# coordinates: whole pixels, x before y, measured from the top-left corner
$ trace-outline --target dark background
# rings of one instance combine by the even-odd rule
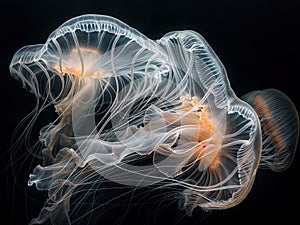
[[[257,89],[274,88],[280,89],[290,97],[300,112],[299,89],[299,65],[300,37],[299,33],[300,23],[300,5],[298,0],[273,1],[269,0],[193,0],[174,1],[154,0],[106,0],[40,1],[36,0],[28,1],[11,1],[1,1],[1,36],[1,71],[1,155],[1,202],[1,224],[26,224],[27,219],[37,215],[46,192],[41,193],[33,187],[27,187],[27,177],[34,165],[20,166],[22,172],[15,177],[10,172],[8,151],[11,144],[12,135],[16,126],[33,108],[35,104],[34,96],[26,92],[17,81],[11,78],[8,68],[13,55],[17,50],[25,45],[44,43],[50,33],[67,20],[75,16],[89,13],[110,15],[119,19],[152,39],[158,39],[169,31],[190,29],[198,32],[207,40],[226,68],[231,85],[238,96]],[[206,216],[197,211],[193,217],[185,217],[177,209],[177,204],[161,204],[162,212],[156,214],[149,212],[159,204],[137,210],[136,207],[129,211],[121,224],[204,224],[239,224],[248,223],[289,224],[293,221],[299,221],[299,213],[296,209],[299,203],[299,190],[298,186],[299,174],[299,152],[297,152],[294,162],[286,171],[279,173],[259,170],[253,187],[246,199],[239,205],[231,209],[213,212]],[[103,224],[114,224],[123,213],[113,209],[102,215]],[[12,186],[13,178],[17,178],[17,186]],[[42,115],[50,121],[53,115],[48,115]],[[2,222],[6,219],[13,222]]]

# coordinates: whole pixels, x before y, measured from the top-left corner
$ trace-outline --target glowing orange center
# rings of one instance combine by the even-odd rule
[[[90,76],[97,77],[101,77],[103,76],[103,72],[99,69],[95,63],[101,56],[101,55],[98,50],[80,47],[81,48],[76,48],[72,50],[71,51],[68,55],[63,55],[62,57],[62,61],[61,65],[57,65],[55,66],[55,70],[61,73],[66,74],[71,74],[78,77],[86,77]]]
[[[192,112],[185,115],[183,119],[184,123],[197,125],[198,129],[198,133],[195,140],[191,140],[199,143],[196,146],[194,151],[197,158],[203,163],[211,168],[216,168],[219,164],[219,157],[218,155],[221,143],[220,132],[213,123],[211,116],[206,105],[200,105],[199,100],[195,97],[186,96],[181,98],[182,104],[182,110],[185,112]]]

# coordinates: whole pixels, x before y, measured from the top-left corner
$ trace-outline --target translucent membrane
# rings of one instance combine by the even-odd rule
[[[260,120],[262,133],[262,154],[260,163],[260,167],[263,168],[267,167],[275,171],[283,171],[290,165],[295,155],[299,132],[299,118],[295,106],[287,96],[279,90],[271,89],[267,89],[262,91],[254,91],[242,96],[242,99],[249,103],[254,108],[258,115]]]
[[[85,15],[69,20],[52,33],[44,45],[28,46],[19,50],[13,58],[10,67],[11,74],[17,79],[31,92],[44,101],[42,105],[54,105],[58,115],[57,120],[42,129],[40,133],[40,140],[46,147],[42,150],[44,161],[43,165],[37,165],[29,179],[28,185],[35,184],[38,190],[48,190],[49,196],[38,217],[32,220],[30,224],[40,224],[49,220],[55,224],[70,224],[70,198],[80,192],[90,192],[101,188],[101,184],[95,188],[95,183],[99,176],[124,185],[139,187],[151,185],[158,186],[174,186],[183,189],[180,207],[191,213],[196,206],[205,209],[224,209],[237,205],[246,197],[252,186],[259,165],[276,170],[285,169],[291,162],[295,152],[298,135],[299,122],[296,110],[288,98],[278,91],[272,90],[249,93],[243,97],[244,101],[237,98],[231,88],[223,65],[210,47],[200,35],[192,31],[179,31],[168,33],[157,41],[153,41],[121,22],[111,17],[96,15]]]

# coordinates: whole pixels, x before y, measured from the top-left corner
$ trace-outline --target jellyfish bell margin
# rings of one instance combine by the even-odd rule
[[[48,190],[48,198],[36,219],[31,220],[30,224],[42,224],[49,220],[54,224],[71,224],[74,219],[69,217],[72,211],[72,196],[81,192],[92,192],[101,188],[101,180],[99,176],[119,184],[135,187],[156,186],[168,186],[181,187],[183,196],[180,207],[184,209],[190,214],[197,207],[209,210],[230,208],[240,203],[247,196],[254,182],[257,168],[269,168],[275,171],[282,171],[290,165],[295,153],[299,132],[299,120],[297,112],[291,100],[280,91],[273,89],[251,92],[240,99],[236,96],[231,88],[224,66],[202,36],[193,31],[173,31],[155,41],[149,39],[131,27],[112,17],[100,15],[84,15],[71,19],[62,25],[50,35],[45,44],[24,47],[15,53],[10,66],[11,75],[21,82],[24,87],[43,101],[43,106],[55,106],[57,114],[56,121],[41,129],[40,140],[44,145],[42,150],[43,164],[37,166],[29,177],[28,185],[35,185],[38,190]],[[290,116],[285,116],[288,110]],[[90,184],[92,188],[85,188]],[[77,219],[82,217],[78,214]]]

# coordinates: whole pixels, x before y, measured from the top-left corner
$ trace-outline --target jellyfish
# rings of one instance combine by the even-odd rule
[[[258,169],[265,168],[275,171],[282,171],[290,165],[295,154],[299,131],[299,118],[295,107],[290,99],[279,90],[271,89],[250,92],[240,98],[236,96],[230,85],[225,68],[210,46],[200,34],[190,30],[169,32],[158,40],[152,40],[115,18],[103,15],[83,15],[69,20],[56,29],[49,37],[45,44],[26,46],[15,53],[10,65],[10,71],[13,77],[21,82],[25,88],[37,97],[36,116],[47,107],[53,106],[57,114],[57,119],[41,129],[39,139],[43,146],[40,150],[43,160],[29,176],[28,186],[36,185],[37,190],[48,190],[48,197],[38,216],[31,220],[30,224],[42,224],[49,221],[53,224],[71,224],[70,215],[73,195],[91,191],[96,188],[101,189],[101,184],[97,187],[93,184],[100,176],[115,183],[133,187],[158,186],[171,186],[183,188],[178,206],[190,214],[198,207],[207,210],[220,210],[233,207],[243,201],[251,189]]]

